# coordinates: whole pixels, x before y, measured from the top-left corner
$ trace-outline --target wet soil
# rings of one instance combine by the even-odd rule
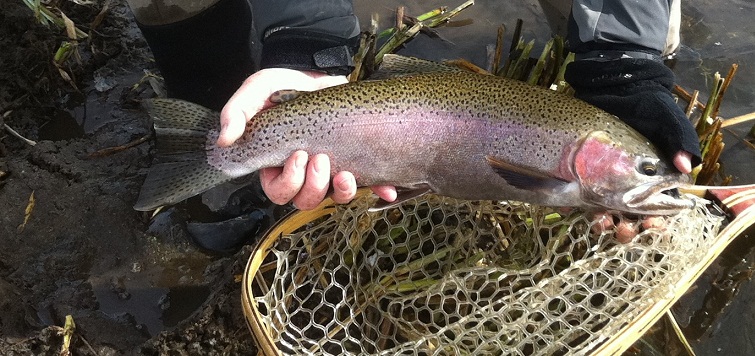
[[[155,95],[149,85],[137,86],[146,71],[156,72],[151,56],[125,4],[113,1],[103,22],[78,44],[81,60],[70,59],[61,67],[73,78],[71,82],[64,80],[51,59],[65,36],[65,31],[36,23],[33,12],[19,1],[4,1],[0,21],[0,113],[3,123],[38,144],[31,146],[0,128],[0,309],[0,355],[59,355],[63,344],[62,329],[67,314],[77,323],[71,349],[75,355],[158,354],[249,354],[256,351],[241,313],[239,284],[233,278],[242,273],[249,252],[245,250],[232,256],[217,257],[198,250],[189,243],[179,215],[173,209],[163,213],[152,223],[149,215],[132,210],[132,206],[152,157],[151,141],[104,156],[90,155],[104,148],[120,146],[151,134],[150,121],[138,108],[137,99]],[[88,33],[89,25],[101,9],[101,4],[83,6],[67,2],[61,4],[62,11]]]
[[[0,15],[0,127],[0,337],[0,355],[58,355],[62,348],[65,317],[70,314],[77,323],[71,349],[75,355],[250,354],[257,352],[241,311],[239,276],[249,256],[248,246],[229,256],[215,256],[190,244],[183,222],[189,217],[184,207],[166,210],[154,218],[131,209],[153,154],[152,140],[107,155],[92,155],[105,148],[121,146],[151,135],[151,122],[139,108],[138,99],[155,96],[153,88],[144,80],[145,72],[157,73],[148,49],[123,1],[113,0],[103,22],[93,30],[89,25],[102,8],[102,4],[84,5],[61,1],[61,9],[91,37],[78,43],[81,60],[69,59],[62,67],[73,80],[65,81],[51,59],[66,37],[64,30],[42,26],[22,1],[4,1]],[[752,350],[753,341],[741,333],[752,325],[753,312],[748,299],[754,294],[751,271],[755,243],[747,234],[729,254],[703,277],[686,301],[675,309],[687,318],[681,322],[697,341],[695,347],[715,353],[736,344],[739,350]],[[710,8],[719,8],[720,2],[686,1],[683,34],[692,48],[687,48],[676,71],[683,86],[705,90],[710,71],[726,71],[733,60],[741,63],[738,85],[730,89],[723,115],[729,117],[753,111],[752,64],[751,31],[738,32],[707,23]],[[482,65],[485,55],[484,44],[494,43],[495,29],[499,23],[511,24],[516,17],[533,18],[539,11],[534,1],[523,1],[524,5],[491,2],[474,6],[469,16],[476,19],[479,31],[440,30],[445,39],[410,44],[405,54],[434,53],[429,59],[466,57]],[[753,151],[746,147],[726,150],[729,172],[738,184],[753,183],[752,165],[736,162],[753,162]],[[388,13],[394,3],[407,3],[414,12],[433,6],[413,1],[394,1],[366,6],[356,7],[365,24],[372,12]],[[736,1],[728,8],[747,22],[755,10],[747,2]],[[540,41],[547,37],[543,20],[526,26],[527,35]],[[4,123],[37,144],[32,146],[2,129]],[[510,12],[509,18],[483,18],[486,14]],[[736,58],[719,56],[717,50],[723,46]],[[748,128],[738,127],[736,133],[743,138]],[[740,329],[722,337],[720,330]],[[695,315],[715,315],[703,321]],[[474,35],[482,44],[467,40]],[[730,147],[742,144],[735,138]],[[698,335],[691,328],[700,326]]]

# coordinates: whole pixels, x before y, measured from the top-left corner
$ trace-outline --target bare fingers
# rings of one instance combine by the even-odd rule
[[[260,173],[260,179],[264,192],[273,203],[281,205],[291,202],[299,209],[306,210],[315,208],[326,196],[330,180],[330,163],[327,155],[316,155],[310,158],[305,151],[296,151],[291,155],[282,168],[277,167],[263,169]]]
[[[691,173],[693,167],[691,162],[692,154],[688,152],[684,151],[679,151],[674,155],[673,160],[674,166],[682,173],[687,174]]]
[[[354,199],[357,189],[357,184],[354,176],[352,173],[343,171],[336,174],[332,179],[333,191],[331,197],[333,201],[339,204],[345,204]]]
[[[388,202],[394,202],[397,198],[397,192],[395,186],[388,186],[382,185],[380,186],[370,186],[371,190],[379,197],[384,200]]]
[[[261,169],[260,174],[260,179],[262,187],[265,193],[272,202],[279,205],[285,204],[292,200],[299,192],[305,180],[305,170],[308,159],[307,153],[303,151],[297,151],[290,156],[282,168],[278,167]]]
[[[217,145],[223,147],[229,146],[242,136],[247,122],[259,111],[274,105],[269,99],[270,95],[277,90],[288,89],[303,91],[311,91],[349,82],[345,76],[333,76],[323,73],[280,68],[266,68],[255,73],[246,79],[226,104],[220,114],[221,129],[217,141]]]
[[[632,239],[638,235],[640,231],[639,228],[639,222],[626,219],[621,219],[616,226],[615,238],[618,242],[623,243],[628,243],[632,241]]]
[[[291,202],[298,208],[302,210],[308,210],[317,207],[326,197],[331,180],[330,160],[327,155],[321,154],[310,157],[303,151],[297,151],[288,158],[283,167],[265,168],[260,171],[260,179],[264,192],[273,203],[281,205]],[[355,178],[351,172],[340,172],[332,178],[333,190],[331,198],[337,203],[342,204],[350,202],[356,196],[357,186]]]
[[[324,199],[327,194],[330,182],[330,162],[327,155],[319,154],[311,157],[306,169],[306,177],[304,183],[299,191],[292,200],[294,206],[302,210],[311,210],[318,206]]]
[[[627,243],[632,241],[640,232],[640,228],[645,230],[653,228],[659,229],[665,227],[666,221],[663,217],[645,217],[638,221],[626,218],[616,218],[612,215],[608,213],[598,213],[593,216],[595,223],[592,228],[594,233],[602,233],[613,229],[615,233],[614,238],[621,243]]]

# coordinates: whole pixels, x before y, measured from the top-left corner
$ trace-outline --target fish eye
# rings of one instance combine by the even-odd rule
[[[640,172],[648,176],[652,176],[656,175],[658,170],[657,166],[655,162],[649,159],[645,159],[640,162],[639,167],[638,167]]]

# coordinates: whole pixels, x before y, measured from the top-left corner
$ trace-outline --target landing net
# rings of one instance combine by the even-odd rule
[[[323,208],[312,221],[300,216],[289,222],[297,230],[265,237],[247,274],[247,318],[263,351],[287,354],[333,354],[435,355],[458,354],[533,355],[584,354],[596,349],[658,301],[674,297],[682,275],[706,254],[722,224],[722,218],[709,212],[702,200],[697,207],[667,219],[666,227],[645,230],[629,244],[616,243],[612,232],[593,232],[596,223],[582,212],[559,213],[551,209],[516,203],[474,202],[431,196],[380,212],[367,212],[375,198],[365,195],[349,205]]]

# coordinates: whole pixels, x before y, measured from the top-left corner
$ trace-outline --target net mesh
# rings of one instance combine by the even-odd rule
[[[360,198],[348,206],[337,206],[335,212],[303,226],[298,232],[278,238],[255,276],[252,291],[266,329],[279,350],[285,354],[402,354],[411,355],[478,354],[547,355],[589,351],[604,342],[656,300],[669,297],[686,266],[694,265],[709,247],[723,221],[703,205],[667,219],[665,227],[645,230],[629,244],[615,243],[613,231],[595,232],[593,221],[581,211],[565,213],[525,204],[463,201],[433,195],[379,212],[366,211],[374,202],[373,197]]]

